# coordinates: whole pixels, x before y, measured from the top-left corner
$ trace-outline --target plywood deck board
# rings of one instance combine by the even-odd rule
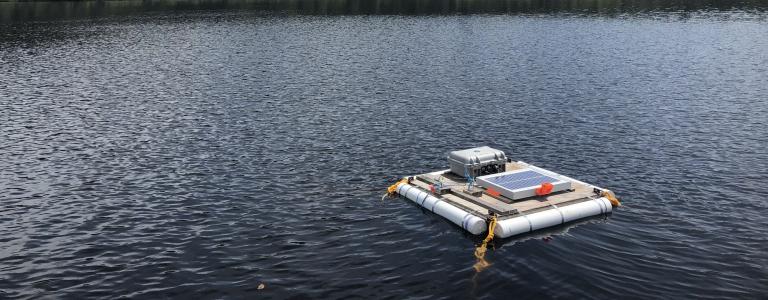
[[[547,196],[528,198],[508,203],[484,194],[478,197],[474,197],[466,195],[457,196],[450,194],[441,195],[441,197],[465,207],[461,209],[469,209],[487,216],[489,208],[502,212],[509,211],[516,209],[521,214],[564,203],[595,196],[591,187],[585,185],[577,182],[572,182],[572,190],[561,192]],[[435,182],[441,181],[443,185],[451,187],[453,193],[461,193],[467,190],[467,182],[462,177],[449,173],[446,171],[417,175],[417,177],[427,178],[428,181]],[[506,164],[506,170],[508,171],[526,168],[527,166],[514,162]],[[424,182],[414,179],[413,184],[429,192],[429,183]],[[481,187],[475,186],[473,189],[485,190]],[[462,198],[469,198],[473,201],[468,200]]]

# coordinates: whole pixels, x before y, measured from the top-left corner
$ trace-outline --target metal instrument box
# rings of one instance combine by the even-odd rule
[[[487,146],[480,147],[456,151],[450,152],[448,158],[451,172],[462,177],[475,177],[483,175],[495,174],[500,172],[504,172],[507,160],[505,153],[503,151],[494,149]]]

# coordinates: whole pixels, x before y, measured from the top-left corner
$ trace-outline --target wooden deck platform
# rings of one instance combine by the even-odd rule
[[[416,175],[411,184],[427,191],[430,185],[439,182],[444,186],[451,187],[449,192],[436,196],[479,217],[487,218],[492,212],[502,219],[528,214],[550,208],[557,205],[562,205],[590,200],[598,197],[591,186],[578,182],[572,181],[572,189],[543,196],[514,200],[502,196],[494,197],[485,193],[485,189],[476,185],[472,187],[472,192],[468,191],[467,181],[463,178],[446,171]],[[511,162],[506,164],[507,171],[530,167],[517,162]]]

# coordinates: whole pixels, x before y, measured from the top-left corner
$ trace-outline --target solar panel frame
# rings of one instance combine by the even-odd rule
[[[526,171],[520,172],[493,177],[486,179],[490,182],[508,189],[512,190],[531,187],[534,186],[539,186],[546,182],[553,183],[561,180],[530,170]]]
[[[485,188],[492,188],[496,190],[506,197],[515,200],[535,196],[535,190],[539,188],[542,184],[547,182],[553,184],[553,192],[570,189],[571,185],[570,181],[564,180],[555,174],[544,174],[538,171],[530,169],[520,169],[506,172],[477,177],[477,184]]]

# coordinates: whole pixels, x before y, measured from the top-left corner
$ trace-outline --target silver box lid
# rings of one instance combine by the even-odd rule
[[[449,160],[466,165],[474,165],[491,163],[506,162],[506,157],[503,151],[491,148],[486,146],[485,146],[455,151],[449,153],[448,158]]]

